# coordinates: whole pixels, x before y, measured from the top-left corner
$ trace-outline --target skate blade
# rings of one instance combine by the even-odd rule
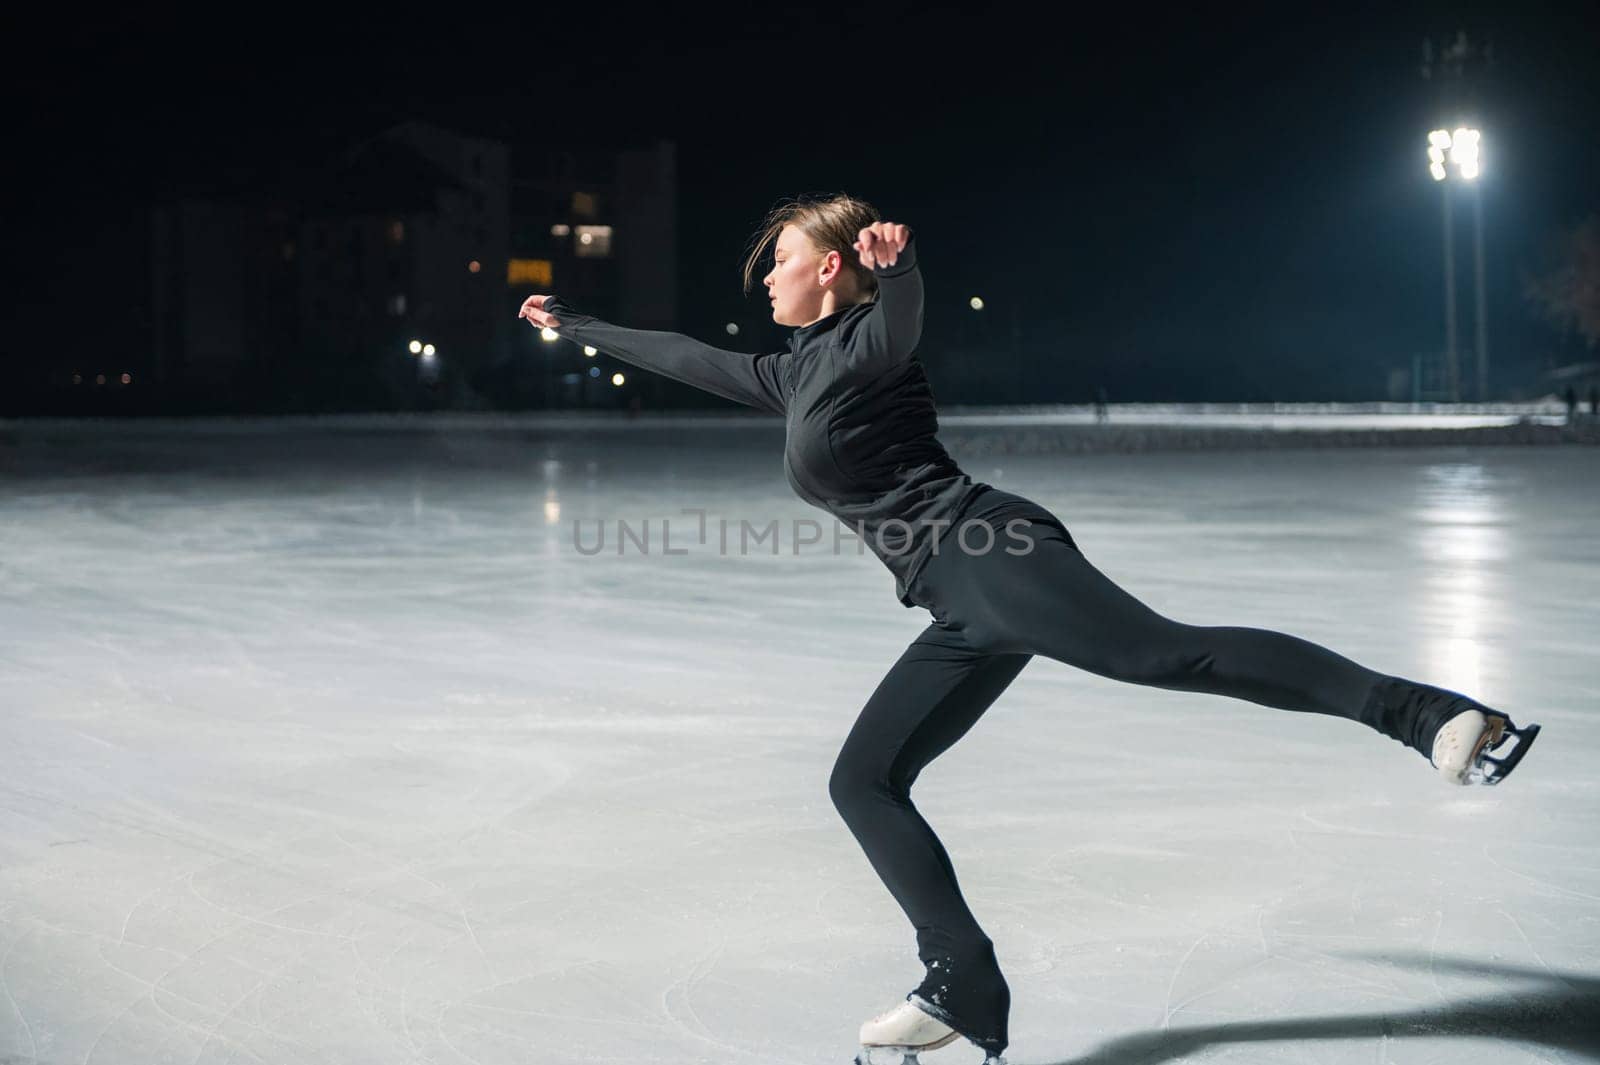
[[[1508,719],[1494,717],[1490,728],[1476,750],[1473,761],[1473,767],[1468,776],[1468,784],[1497,785],[1513,771],[1525,755],[1540,731],[1540,725],[1530,724],[1519,729],[1511,725]],[[1514,736],[1515,744],[1500,757],[1493,757],[1487,752],[1500,749]]]
[[[915,1047],[891,1044],[873,1044],[865,1045],[855,1058],[856,1065],[921,1065],[917,1058],[918,1054],[943,1048],[961,1037],[959,1032],[952,1032],[931,1043]]]

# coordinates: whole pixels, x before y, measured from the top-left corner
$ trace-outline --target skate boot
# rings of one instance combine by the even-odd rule
[[[1434,740],[1431,763],[1448,783],[1459,785],[1477,784],[1496,785],[1513,771],[1539,733],[1540,725],[1531,724],[1519,729],[1504,714],[1467,710],[1453,717],[1440,728]],[[1509,736],[1516,736],[1517,743],[1500,758],[1491,757],[1488,752],[1503,746]]]
[[[862,1049],[855,1058],[856,1065],[919,1065],[918,1053],[942,1048],[960,1038],[960,1034],[954,1029],[925,1012],[908,999],[863,1024],[860,1030]]]

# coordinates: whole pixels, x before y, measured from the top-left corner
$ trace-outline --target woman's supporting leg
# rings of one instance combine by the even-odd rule
[[[829,781],[830,796],[873,867],[913,924],[926,975],[915,993],[945,1012],[944,1021],[995,1056],[1006,1048],[1010,996],[989,940],[965,903],[951,862],[939,839],[911,802],[909,790],[923,768],[965,734],[1030,660],[1029,654],[980,654],[934,624],[912,643],[881,681],[859,715],[838,756]]]
[[[1103,575],[1058,531],[1036,522],[1028,531],[1034,546],[1027,554],[1007,555],[1004,538],[990,551],[945,560],[939,568],[938,593],[952,625],[978,650],[1038,653],[1109,678],[1175,690],[1221,694],[1276,708],[1338,716],[1361,722],[1429,757],[1435,734],[1445,721],[1462,711],[1486,708],[1461,693],[1376,672],[1311,641],[1265,628],[1189,625],[1158,614]]]

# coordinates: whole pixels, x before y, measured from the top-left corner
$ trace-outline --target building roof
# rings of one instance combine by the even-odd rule
[[[307,216],[427,212],[437,211],[440,192],[464,192],[468,189],[453,175],[409,145],[384,133],[358,144],[323,163],[295,170],[273,192],[273,197]]]

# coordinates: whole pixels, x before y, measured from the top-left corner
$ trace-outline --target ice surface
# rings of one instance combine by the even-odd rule
[[[116,432],[11,424],[0,486],[0,1063],[11,1064],[848,1062],[860,1022],[901,1000],[921,978],[913,931],[828,801],[829,768],[861,704],[928,615],[899,606],[882,563],[826,541],[791,554],[789,522],[822,518],[787,489],[776,425],[687,425],[671,431],[325,432],[302,426],[249,433]],[[1012,984],[1011,1062],[1591,1062],[1600,1059],[1600,661],[1600,497],[1592,448],[1453,448],[1043,456],[966,464],[972,476],[1037,499],[1062,517],[1091,562],[1154,608],[1189,623],[1260,625],[1312,639],[1376,669],[1454,688],[1545,727],[1536,748],[1501,788],[1450,789],[1412,751],[1348,721],[1115,682],[1037,658],[968,736],[923,772],[912,796],[942,837]],[[675,555],[576,551],[572,519],[671,528]],[[781,554],[717,549],[717,519],[783,522]],[[982,1060],[965,1041],[924,1057],[932,1065]],[[714,535],[698,545],[686,507],[705,509]]]

